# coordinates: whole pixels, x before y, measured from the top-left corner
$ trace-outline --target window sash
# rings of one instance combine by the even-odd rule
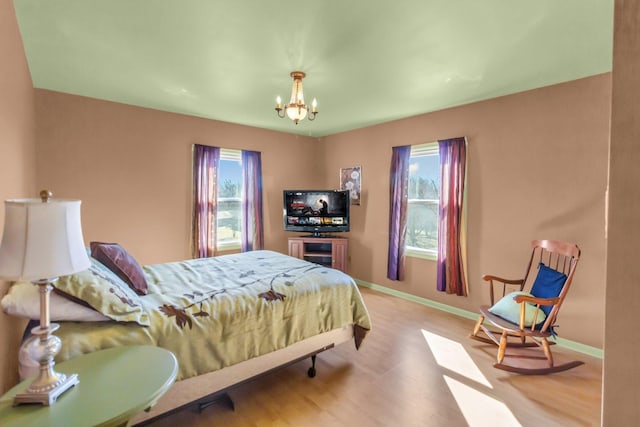
[[[216,226],[218,231],[216,234],[217,242],[216,242],[218,249],[222,251],[239,249],[241,245],[241,197],[222,197],[218,196],[217,200],[218,208],[216,219]],[[241,150],[220,148],[220,162],[229,161],[241,163]],[[237,221],[238,227],[237,233],[233,233],[232,238],[225,238],[222,229],[229,227],[233,230],[233,225],[225,225],[225,220],[230,220]],[[237,205],[237,218],[234,216],[221,218],[221,212],[236,211],[236,206],[222,210],[219,208],[231,206]],[[217,175],[219,187],[222,183],[224,178]]]
[[[414,159],[418,157],[439,156],[439,147],[437,142],[431,142],[412,146],[410,158]],[[408,243],[406,245],[406,255],[433,260],[437,259],[437,240],[436,243],[433,247],[426,248],[413,246]],[[430,199],[408,198],[409,210],[411,210],[411,206],[435,206],[437,210],[439,203],[439,199]]]

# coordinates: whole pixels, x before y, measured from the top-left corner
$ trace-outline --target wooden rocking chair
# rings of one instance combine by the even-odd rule
[[[532,253],[523,279],[512,280],[484,274],[483,280],[488,282],[491,305],[481,306],[479,317],[470,338],[498,345],[497,363],[493,366],[507,371],[525,374],[544,374],[564,371],[583,364],[581,360],[555,365],[550,348],[548,337],[555,336],[553,329],[560,309],[570,287],[580,255],[580,249],[574,244],[550,240],[535,240],[531,243]],[[508,348],[537,347],[542,347],[548,366],[532,364],[530,356],[519,356],[519,360],[525,360],[517,365],[505,364],[505,354]],[[502,295],[500,301],[494,301],[494,285],[502,288]],[[528,279],[533,282],[530,293],[523,292]],[[485,320],[499,331],[492,330],[484,324]],[[481,331],[485,333],[486,337],[478,335]],[[507,341],[512,337],[512,342]]]

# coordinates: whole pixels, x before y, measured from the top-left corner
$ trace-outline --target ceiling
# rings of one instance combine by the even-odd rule
[[[269,0],[56,0],[14,0],[14,4],[33,81],[34,87],[297,134],[318,137],[610,71],[612,62],[613,0]],[[294,69],[308,73],[303,82],[306,103],[317,97],[319,114],[314,122],[304,121],[297,125],[288,119],[279,119],[274,111],[276,95],[289,100]]]

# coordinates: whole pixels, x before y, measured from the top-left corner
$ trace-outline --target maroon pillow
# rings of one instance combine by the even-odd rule
[[[126,250],[116,243],[90,242],[91,256],[99,261],[124,281],[139,295],[146,295],[148,291],[145,277],[141,267],[131,255]]]

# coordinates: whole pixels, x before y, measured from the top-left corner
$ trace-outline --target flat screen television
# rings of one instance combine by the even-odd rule
[[[317,237],[321,237],[324,233],[345,232],[350,230],[350,202],[348,190],[283,190],[283,207],[284,228],[287,231],[308,232]]]

